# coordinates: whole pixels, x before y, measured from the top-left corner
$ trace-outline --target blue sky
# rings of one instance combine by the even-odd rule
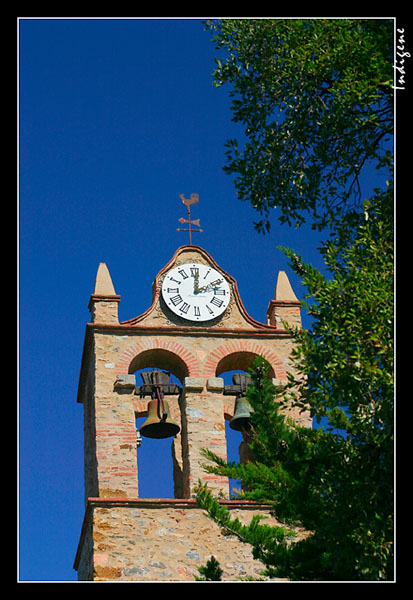
[[[226,139],[243,135],[237,124],[232,123],[228,90],[212,86],[215,48],[199,19],[21,19],[19,23],[19,518],[19,578],[23,581],[76,581],[73,564],[84,511],[83,470],[83,408],[76,400],[85,327],[90,318],[88,303],[100,261],[107,264],[117,293],[121,295],[119,318],[124,321],[143,313],[151,305],[151,286],[156,274],[164,267],[179,246],[188,243],[187,233],[177,233],[178,219],[187,215],[179,194],[199,193],[199,203],[193,207],[192,218],[199,218],[204,232],[193,235],[193,243],[204,247],[224,270],[236,278],[243,303],[252,317],[263,322],[268,304],[273,295],[278,269],[286,270],[298,298],[303,298],[304,290],[277,245],[293,247],[306,261],[320,267],[319,236],[306,227],[296,230],[274,223],[270,236],[257,235],[252,224],[259,217],[248,204],[238,201],[232,179],[223,173]],[[161,496],[167,493],[145,481],[146,496]],[[234,459],[234,442],[230,450]]]

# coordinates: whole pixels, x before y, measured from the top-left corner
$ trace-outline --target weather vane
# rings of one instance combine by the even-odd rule
[[[192,241],[191,236],[192,231],[200,232],[204,231],[200,227],[200,219],[195,220],[191,220],[190,209],[191,206],[199,201],[199,197],[197,193],[192,193],[189,199],[186,199],[183,194],[180,194],[180,198],[187,208],[188,214],[188,219],[180,218],[179,221],[181,223],[188,223],[188,229],[184,229],[178,228],[177,231],[189,231],[189,245],[192,245]],[[194,225],[200,228],[198,229],[192,229],[190,225]]]

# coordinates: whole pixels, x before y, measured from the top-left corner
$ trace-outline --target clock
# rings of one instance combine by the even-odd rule
[[[189,321],[207,321],[222,315],[230,302],[230,289],[226,280],[219,272],[207,265],[196,263],[187,263],[176,267],[167,273],[162,284],[162,296],[168,307],[177,315]]]

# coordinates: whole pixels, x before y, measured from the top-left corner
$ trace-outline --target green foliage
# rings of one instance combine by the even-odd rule
[[[219,502],[209,491],[207,485],[199,481],[198,484],[196,497],[198,504],[207,510],[208,514],[220,527],[223,534],[235,536],[242,542],[251,544],[253,557],[265,562],[269,553],[277,556],[282,554],[286,546],[288,538],[294,537],[294,531],[282,526],[274,527],[260,523],[262,516],[257,515],[252,518],[249,525],[243,525],[237,517],[232,518],[228,509]],[[263,575],[268,575],[266,570]]]
[[[213,40],[225,57],[215,62],[214,85],[229,84],[232,101],[233,121],[244,125],[246,141],[242,148],[237,139],[227,141],[227,173],[236,175],[235,183],[240,199],[248,201],[264,218],[254,225],[260,231],[269,231],[271,209],[278,208],[280,222],[299,226],[310,216],[314,228],[322,229],[338,220],[342,214],[359,208],[362,198],[360,180],[364,167],[369,163],[386,172],[390,170],[391,154],[388,142],[393,132],[393,22],[388,19],[226,19],[207,22],[206,27],[215,34]]]
[[[268,377],[268,362],[258,357],[246,395],[253,409],[250,447],[256,460],[243,465],[224,461],[205,449],[205,470],[242,481],[242,498],[268,502],[281,525],[272,528],[256,518],[246,527],[212,496],[205,485],[198,484],[197,500],[225,532],[252,546],[253,555],[265,564],[265,577],[287,577],[293,580],[391,580],[393,576],[394,383],[393,374],[393,191],[391,182],[375,190],[370,200],[362,202],[360,178],[368,162],[384,174],[391,171],[391,153],[386,143],[393,131],[392,57],[393,53],[392,22],[384,19],[236,19],[208,22],[218,48],[227,52],[214,73],[216,86],[230,83],[234,121],[244,124],[247,142],[242,150],[237,140],[229,140],[227,172],[239,175],[235,181],[240,199],[249,200],[264,218],[255,225],[259,231],[269,231],[269,211],[278,206],[281,222],[298,226],[308,219],[318,229],[329,227],[330,237],[320,248],[329,277],[307,264],[293,250],[283,249],[308,291],[304,305],[314,320],[310,331],[289,329],[295,342],[291,357],[293,370],[286,385],[276,389]],[[303,428],[290,421],[282,410],[287,402],[309,410],[321,428]],[[304,539],[294,535],[296,525],[309,532]]]
[[[348,578],[384,579],[392,577],[393,559],[393,455],[394,435],[393,318],[394,314],[393,291],[393,195],[391,186],[384,192],[376,191],[376,195],[363,205],[363,210],[357,217],[353,216],[336,227],[331,239],[322,246],[322,254],[332,277],[327,279],[291,251],[286,251],[294,270],[301,275],[313,301],[308,307],[315,320],[311,331],[297,332],[293,361],[307,384],[300,387],[301,401],[308,404],[315,419],[328,418],[327,432],[320,440],[322,467],[317,476],[319,493],[328,492],[323,498],[322,507],[326,515],[325,522],[307,525],[317,529],[316,538],[335,538],[340,547],[333,552],[330,544],[323,559],[331,567],[331,561],[340,559],[340,571],[348,574]]]
[[[214,463],[206,465],[207,470],[243,481],[243,498],[270,502],[282,528],[268,528],[262,536],[256,521],[249,527],[232,520],[201,485],[197,500],[221,526],[252,546],[254,555],[266,565],[265,575],[271,577],[287,577],[298,580],[384,580],[393,578],[393,351],[393,261],[392,192],[391,187],[364,205],[359,218],[351,217],[351,226],[345,221],[335,229],[335,235],[323,245],[322,252],[332,276],[329,280],[313,267],[305,264],[294,252],[286,250],[293,268],[303,279],[314,302],[308,307],[315,319],[312,331],[291,331],[296,341],[292,356],[293,364],[299,375],[282,388],[276,389],[267,375],[269,365],[261,357],[255,362],[247,397],[254,410],[252,414],[253,437],[250,446],[257,460],[246,465],[228,464],[207,451],[203,455]],[[309,407],[316,421],[328,419],[327,424],[317,430],[300,427],[287,419],[281,410],[287,400],[299,407]],[[304,540],[289,539],[293,534],[282,527],[298,525],[310,532]]]
[[[198,567],[198,571],[199,571],[202,577],[195,576],[196,581],[221,581],[223,571],[220,566],[218,560],[213,556],[208,560],[205,566]]]
[[[332,278],[328,279],[312,266],[303,264],[301,258],[290,250],[284,250],[290,259],[292,268],[301,276],[312,302],[306,304],[309,313],[315,318],[311,332],[302,331],[297,334],[298,345],[293,355],[297,367],[307,380],[307,387],[301,391],[304,401],[310,403],[313,415],[317,420],[328,415],[332,427],[346,430],[349,436],[385,440],[390,434],[388,427],[392,426],[393,390],[393,316],[394,312],[393,289],[394,284],[393,227],[393,202],[392,187],[385,192],[377,192],[376,196],[363,206],[363,212],[357,217],[358,223],[349,227],[343,222],[329,241],[322,245],[321,253]]]

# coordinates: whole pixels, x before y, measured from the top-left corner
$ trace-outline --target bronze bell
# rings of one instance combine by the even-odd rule
[[[247,387],[251,380],[250,376],[246,374],[234,374],[233,379],[234,387],[238,388],[236,401],[234,415],[230,422],[230,427],[235,430],[240,431],[247,431],[251,428],[250,419],[252,409],[245,396]]]
[[[169,374],[158,370],[150,372],[141,373],[144,384],[140,389],[141,398],[150,393],[152,398],[148,404],[148,415],[146,420],[140,428],[140,432],[143,436],[156,439],[160,439],[172,437],[178,434],[180,430],[180,426],[171,418],[168,404],[164,399],[165,393],[175,393],[179,391],[175,385],[169,385]]]
[[[141,435],[149,438],[160,439],[172,437],[178,434],[180,430],[180,426],[171,418],[168,403],[162,398],[156,398],[149,401],[148,406],[148,415],[146,420],[141,427],[140,430]]]
[[[252,409],[249,403],[246,398],[241,396],[236,399],[234,416],[230,421],[230,427],[234,430],[240,431],[245,430],[249,430],[251,426],[250,422],[250,418]]]

